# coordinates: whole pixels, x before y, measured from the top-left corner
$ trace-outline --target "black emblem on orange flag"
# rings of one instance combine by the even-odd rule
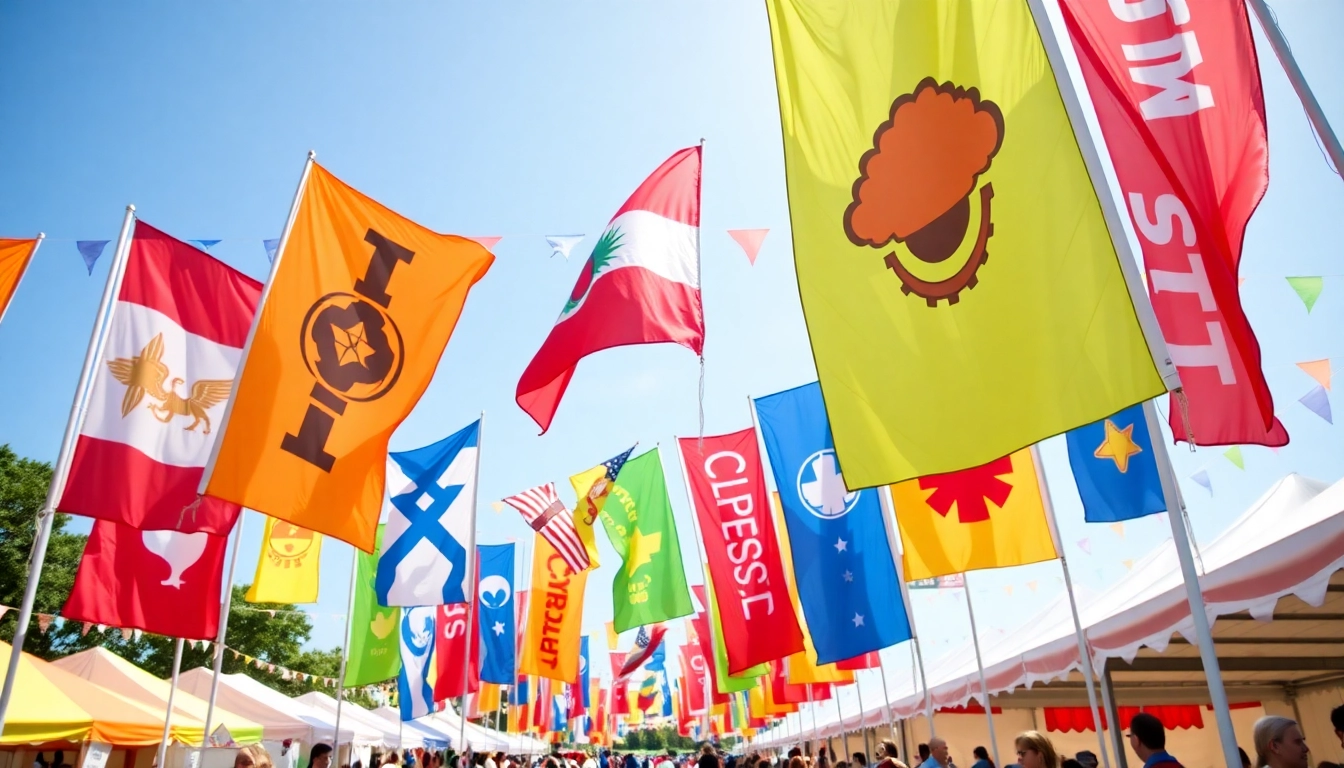
[[[959,522],[965,524],[985,521],[991,519],[987,501],[993,502],[1001,510],[1007,502],[1013,489],[1012,484],[1000,478],[1013,472],[1012,456],[1009,455],[980,466],[949,473],[918,478],[921,490],[935,489],[933,493],[926,499],[926,503],[943,517],[947,517],[955,503]]]
[[[971,219],[971,199],[981,174],[988,170],[1004,139],[1004,118],[996,103],[981,98],[976,88],[964,88],[927,77],[912,92],[894,99],[888,119],[875,130],[873,145],[859,160],[859,175],[852,187],[853,202],[846,208],[843,221],[846,234],[855,245],[883,248],[892,243],[904,244],[910,255],[927,265],[941,264],[956,255],[966,237]],[[977,286],[977,271],[988,259],[987,243],[993,232],[991,217],[992,183],[979,188],[981,219],[971,251],[955,273],[934,280],[927,267],[902,258],[894,248],[883,260],[902,282],[902,292],[924,298],[930,308],[945,298],[950,306],[958,302],[961,290]]]

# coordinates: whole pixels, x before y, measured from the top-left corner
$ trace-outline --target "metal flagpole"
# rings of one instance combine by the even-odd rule
[[[91,331],[88,347],[72,401],[71,408],[46,498],[37,516],[35,535],[29,559],[29,570],[13,636],[7,674],[0,692],[0,731],[4,727],[15,680],[35,602],[36,592],[47,550],[55,508],[64,490],[76,440],[80,429],[96,361],[101,359],[106,342],[105,328],[111,317],[113,304],[124,273],[129,250],[130,229],[134,219],[135,206],[127,205],[117,243],[117,247]]]
[[[1272,12],[1264,0],[1249,0],[1249,4],[1254,10],[1263,30],[1302,104],[1309,120],[1316,133],[1320,137],[1331,160],[1336,174],[1344,173],[1344,148],[1329,124],[1324,112],[1307,83],[1292,53],[1291,49]]]
[[[816,715],[816,706],[813,697],[811,684],[807,684],[806,688],[808,697],[807,702],[809,705],[809,711],[812,717],[812,725],[811,729],[812,737],[812,749],[811,754],[815,757],[817,753],[816,750],[819,740]]]
[[[700,534],[698,518],[695,507],[695,501],[690,484],[684,458],[678,441],[675,451],[682,477],[684,490],[692,513],[692,529],[696,543],[697,551],[704,566],[702,570],[702,579],[706,585],[710,585],[710,576],[708,570],[708,560]],[[701,652],[705,669],[703,670],[705,732],[707,737],[711,730],[712,714],[712,698],[713,688],[709,668],[709,664],[715,664],[716,660],[712,658],[704,658]],[[710,613],[710,606],[704,606],[706,618],[706,629],[710,632],[709,645],[713,653],[713,619]],[[708,599],[709,592],[707,588],[706,596]]]
[[[999,758],[997,741],[993,719],[991,702],[984,670],[972,603],[967,574],[962,573],[963,585],[970,622],[971,632],[981,686],[982,700],[988,723],[989,737],[995,765],[1002,765]]]
[[[1174,544],[1180,564],[1195,632],[1195,641],[1199,649],[1226,763],[1229,768],[1240,766],[1240,759],[1226,694],[1207,611],[1191,550],[1191,544],[1185,523],[1185,508],[1162,436],[1156,410],[1153,401],[1144,401],[1143,407],[1159,474]]]
[[[838,720],[838,724],[841,731],[842,741],[846,762],[850,756],[848,731],[845,728],[843,720],[843,712],[840,703],[839,689],[833,690],[833,695],[836,705]],[[862,720],[862,709],[860,704],[860,723]],[[857,673],[856,675],[856,686],[857,684]]]
[[[1094,726],[1097,734],[1103,768],[1111,768],[1101,714],[1099,709],[1092,658],[1087,646],[1086,635],[1081,622],[1072,583],[1071,574],[1060,537],[1051,494],[1038,445],[1032,444],[1031,453],[1035,466],[1039,490],[1061,566],[1072,616],[1081,664]]]
[[[463,590],[467,603],[466,630],[468,634],[464,652],[462,680],[466,683],[469,679],[472,656],[472,641],[479,642],[479,638],[471,636],[476,604],[478,600],[477,574],[476,529],[480,466],[483,453],[484,410],[481,411],[478,428],[477,445],[477,456],[474,474],[471,509],[472,516],[467,549],[466,578],[470,587]],[[465,736],[467,717],[466,709],[467,697],[465,693],[462,698],[461,724],[460,729],[461,749],[465,751],[467,744]]]
[[[898,581],[911,633],[912,649],[918,668],[925,706],[925,712],[930,732],[930,738],[936,736],[932,703],[929,695],[921,647],[915,623],[909,589],[904,573],[903,550],[895,529],[897,524],[894,506],[889,486],[883,486],[879,491],[879,499],[882,505],[884,526],[898,577]],[[893,725],[892,738],[895,738]]]
[[[45,233],[40,231],[22,269],[10,295],[10,302],[3,307],[0,307],[0,323],[2,323],[13,298],[17,293],[32,264],[41,245],[45,239]]]
[[[244,524],[245,510],[240,510],[235,526],[228,576],[225,580],[225,595],[221,613],[213,663],[213,671],[201,746],[198,754],[202,756],[210,737],[224,653],[228,619],[231,610],[233,583]],[[198,757],[197,765],[202,763]]]
[[[155,766],[159,768],[164,768],[166,752],[170,736],[170,726],[173,710],[175,694],[177,689],[183,649],[184,640],[180,637],[176,639],[170,687],[165,715],[165,719],[161,741],[157,752]]]
[[[856,670],[855,677],[855,685],[860,714],[859,726],[864,746],[866,760],[871,754],[871,748],[868,731],[865,724],[866,716],[866,712],[863,705],[860,676]],[[881,668],[880,651],[879,653],[879,671]],[[847,761],[853,755],[846,755]]]
[[[894,743],[896,737],[895,730],[895,719],[891,708],[888,687],[885,677],[885,668],[884,664],[879,664],[879,673],[882,684],[885,714],[889,727],[889,735]],[[912,650],[912,661],[914,659]]]
[[[339,729],[341,721],[343,697],[345,686],[345,677],[351,637],[353,605],[356,589],[358,560],[359,550],[352,545],[352,561],[345,621],[345,629],[342,653],[339,669],[338,690],[335,723],[335,730],[333,736],[334,747],[333,751],[339,761],[340,734]]]

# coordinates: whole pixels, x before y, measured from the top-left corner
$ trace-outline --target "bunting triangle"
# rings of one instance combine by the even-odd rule
[[[1190,479],[1208,490],[1211,496],[1213,492],[1210,478],[1206,470],[1201,469],[1190,476]]]
[[[578,235],[563,235],[545,236],[547,243],[551,246],[552,250],[551,256],[557,255],[561,255],[567,260],[571,253],[572,249],[584,239],[585,235],[580,234]]]
[[[1314,413],[1329,423],[1333,424],[1331,407],[1327,390],[1325,386],[1318,386],[1299,399],[1302,404]]]
[[[264,239],[262,243],[267,255],[268,261],[273,263],[275,259],[279,244],[280,238]]]
[[[476,242],[492,252],[493,252],[493,248],[502,238],[502,236],[479,236],[466,238]]]
[[[1078,541],[1077,545],[1081,550],[1090,555],[1091,551],[1090,546],[1090,538],[1083,538]]]
[[[208,249],[222,241],[221,239],[194,239],[189,241],[200,245],[202,249],[208,250]]]
[[[1317,360],[1300,362],[1296,364],[1297,366],[1311,377],[1326,390],[1331,389],[1332,372],[1329,358]]]
[[[94,265],[101,256],[106,246],[111,240],[97,240],[95,241],[77,241],[76,244],[77,249],[86,265],[88,272],[91,275]]]
[[[1324,281],[1322,277],[1316,276],[1302,276],[1298,277],[1287,277],[1290,286],[1303,302],[1309,314],[1323,290]]]
[[[742,248],[753,266],[764,239],[768,233],[769,229],[729,229],[728,233]]]
[[[1234,445],[1225,450],[1223,454],[1227,459],[1241,470],[1245,469],[1244,457],[1240,446]]]
[[[1123,522],[1117,522],[1110,525],[1110,529],[1123,539],[1125,534],[1125,528]]]

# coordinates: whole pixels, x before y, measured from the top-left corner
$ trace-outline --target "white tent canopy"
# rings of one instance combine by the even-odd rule
[[[334,717],[295,700],[245,675],[239,674],[220,674],[217,705],[263,725],[265,739],[269,741],[296,739],[307,744],[334,741]],[[181,673],[179,685],[185,691],[208,701],[212,676],[211,671],[203,666]],[[348,725],[343,721],[340,733],[340,742],[363,745],[380,743],[382,732],[352,723]]]
[[[397,748],[399,739],[395,723],[390,728],[386,721],[375,716],[367,710],[349,701],[340,704],[340,725],[363,728],[369,732],[379,734],[377,741],[369,744],[384,749]],[[337,709],[336,699],[321,691],[313,691],[294,697],[295,701],[306,705],[322,713],[335,724]],[[416,732],[402,733],[402,743],[406,748],[425,747],[423,739]]]
[[[407,721],[401,721],[399,710],[385,705],[372,710],[369,714],[384,721],[393,733],[399,733],[401,738],[398,748],[411,748],[422,743],[431,748],[446,748],[455,744],[457,738],[447,732],[446,726],[440,727],[423,719]]]

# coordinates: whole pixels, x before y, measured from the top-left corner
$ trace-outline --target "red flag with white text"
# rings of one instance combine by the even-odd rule
[[[468,603],[439,605],[436,614],[436,629],[437,635],[435,649],[437,675],[434,685],[434,700],[438,702],[476,692],[480,687],[480,664],[479,611],[472,611],[470,630],[467,625]],[[463,664],[468,651],[471,657],[469,663]]]

